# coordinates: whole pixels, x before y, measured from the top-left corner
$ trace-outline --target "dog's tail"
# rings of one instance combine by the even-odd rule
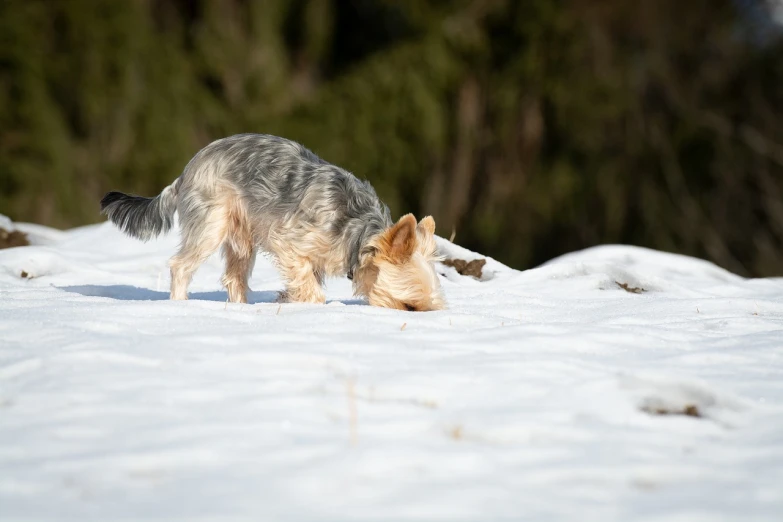
[[[153,198],[130,195],[118,192],[108,192],[101,201],[101,213],[106,214],[110,220],[127,235],[143,241],[147,241],[171,229],[174,214],[177,208],[177,193],[180,177]]]

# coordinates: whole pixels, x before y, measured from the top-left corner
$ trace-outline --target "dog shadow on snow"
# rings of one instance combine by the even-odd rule
[[[104,297],[118,300],[133,301],[158,301],[169,300],[169,291],[158,291],[127,285],[74,285],[70,286],[57,287],[61,290],[90,297]],[[278,303],[279,291],[264,290],[262,291],[252,291],[248,293],[248,304]],[[228,297],[226,291],[210,291],[208,292],[192,292],[188,294],[190,300],[196,300],[222,302],[226,302]],[[330,300],[326,302],[338,301],[346,305],[365,305],[364,301],[353,299],[346,299],[342,300]]]

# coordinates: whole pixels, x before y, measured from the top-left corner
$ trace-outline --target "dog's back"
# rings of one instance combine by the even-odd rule
[[[352,225],[369,224],[377,232],[392,224],[388,208],[381,203],[371,185],[358,179],[346,171],[325,161],[299,143],[275,136],[259,134],[242,134],[215,141],[197,153],[184,170],[177,191],[177,207],[183,225],[216,206],[225,205],[229,199],[244,212],[252,222],[253,233],[257,243],[266,246],[270,235],[285,235],[289,245],[305,241],[307,232],[317,229],[320,235],[330,238],[334,249]]]

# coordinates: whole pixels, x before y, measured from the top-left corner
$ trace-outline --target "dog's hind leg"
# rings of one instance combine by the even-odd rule
[[[219,206],[196,216],[188,216],[182,219],[182,242],[179,252],[170,260],[171,274],[171,300],[187,300],[187,290],[193,275],[200,265],[211,255],[218,250],[226,237],[227,223],[227,212],[225,207]]]
[[[225,272],[222,279],[222,283],[227,290],[230,301],[234,303],[247,303],[247,295],[250,289],[248,283],[253,267],[255,256],[255,252],[252,248],[252,244],[248,249],[242,251],[238,251],[230,244],[227,241],[224,245],[225,268]]]
[[[225,271],[221,283],[227,288],[230,302],[241,303],[247,303],[248,281],[251,274],[255,259],[254,240],[251,223],[243,205],[239,199],[235,197],[227,199],[227,208],[226,221],[227,225],[223,250],[225,261]]]

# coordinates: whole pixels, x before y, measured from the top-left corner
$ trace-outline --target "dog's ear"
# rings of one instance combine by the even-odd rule
[[[434,220],[431,215],[426,217],[422,218],[417,227],[422,231],[428,234],[434,234],[436,225]]]
[[[381,249],[384,255],[390,260],[398,263],[406,261],[412,255],[415,250],[416,244],[416,222],[415,218],[411,213],[401,217],[399,221],[385,232],[384,235]]]

